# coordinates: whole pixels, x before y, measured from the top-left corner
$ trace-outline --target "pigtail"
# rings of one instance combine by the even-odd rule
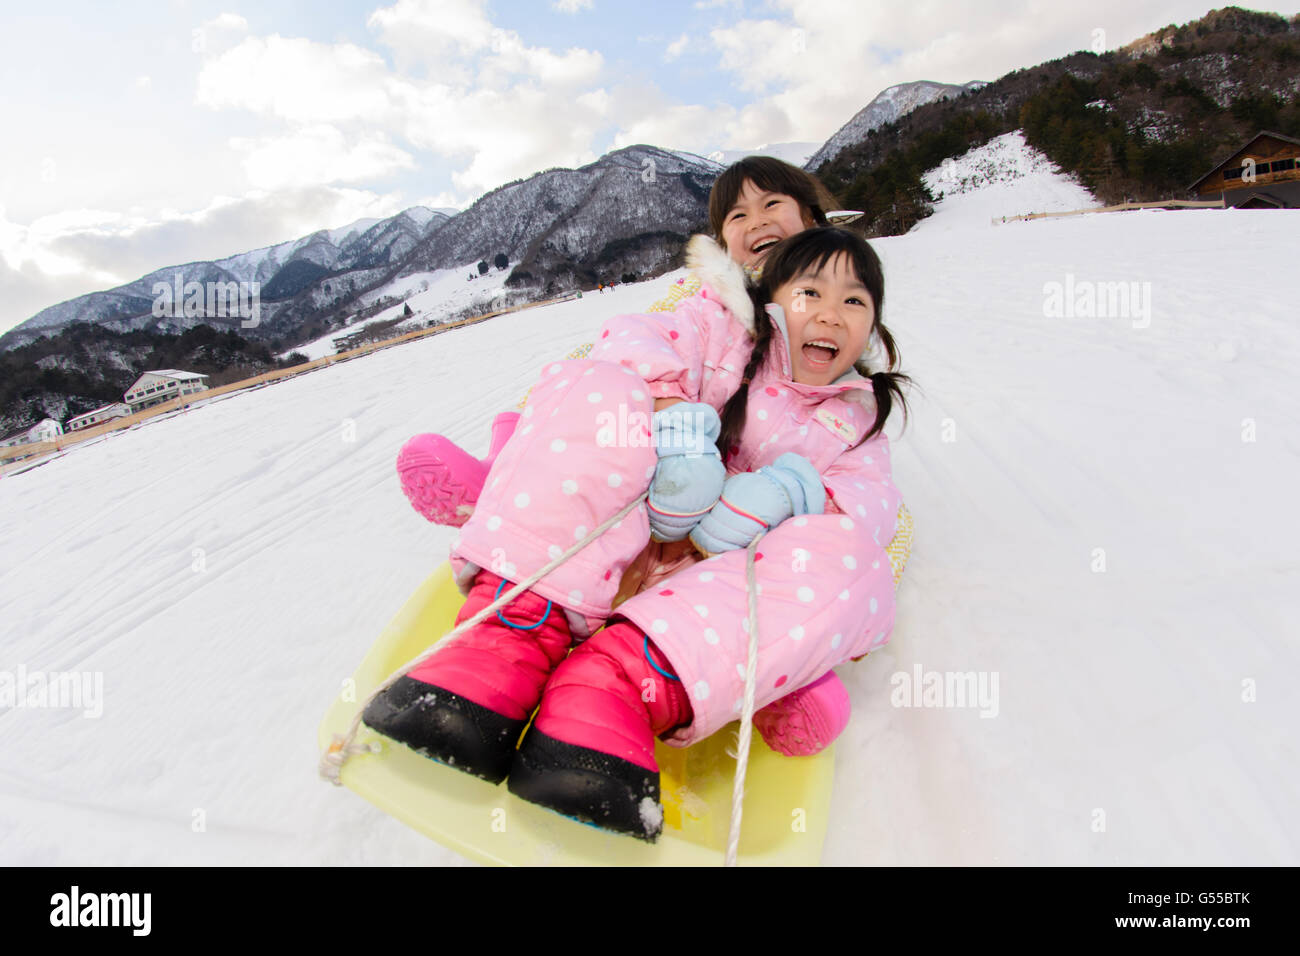
[[[723,407],[721,417],[721,431],[718,447],[724,459],[728,457],[732,448],[738,445],[745,425],[747,402],[750,383],[766,358],[772,338],[774,325],[766,310],[761,290],[751,287],[749,293],[754,306],[755,324],[755,341],[748,361],[742,374],[741,385]]]
[[[864,362],[856,363],[855,367],[860,374],[870,379],[876,407],[876,416],[872,426],[861,440],[868,440],[883,430],[896,400],[903,411],[905,428],[908,417],[908,409],[903,387],[912,385],[911,377],[895,370],[899,363],[899,351],[889,330],[878,319],[872,334],[877,335],[888,358],[888,370],[873,373]]]

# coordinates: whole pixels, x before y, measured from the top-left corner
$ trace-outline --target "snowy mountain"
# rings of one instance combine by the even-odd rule
[[[688,235],[706,224],[708,190],[721,167],[706,159],[643,145],[617,150],[580,169],[551,169],[492,191],[455,216],[418,206],[385,220],[365,220],[219,260],[164,267],[118,288],[86,295],[49,307],[0,338],[0,348],[12,348],[80,320],[96,323],[118,331],[146,329],[175,333],[203,322],[239,328],[246,335],[294,342],[325,335],[356,311],[363,294],[407,275],[451,270],[502,254],[517,265],[510,283],[521,289],[567,288],[665,270]],[[155,284],[175,285],[178,274],[186,284],[260,283],[260,317],[256,328],[241,328],[241,320],[177,314],[154,316]]]
[[[1297,865],[1300,771],[1293,755],[1300,700],[1286,688],[1296,666],[1295,493],[1300,447],[1291,439],[1300,339],[1294,319],[1296,210],[1201,210],[1113,213],[992,226],[981,198],[1003,190],[1000,213],[1022,212],[1075,188],[1007,141],[954,160],[953,184],[931,217],[905,236],[872,240],[885,265],[887,319],[912,377],[909,426],[891,423],[893,476],[917,522],[891,642],[838,672],[851,693],[853,718],[836,744],[835,790],[823,860],[826,865]],[[458,865],[464,860],[316,776],[316,723],[386,623],[444,556],[456,533],[418,518],[403,498],[392,463],[403,442],[416,432],[441,432],[482,455],[494,414],[513,406],[548,361],[589,340],[609,315],[646,308],[677,274],[503,317],[210,403],[81,445],[0,483],[0,619],[0,672],[81,675],[101,683],[81,709],[17,704],[0,711],[0,860],[11,865]],[[1048,289],[1146,283],[1128,315],[1081,308],[1054,315]],[[996,709],[941,692],[966,675],[990,678]],[[925,680],[925,700],[900,701],[900,687]],[[553,840],[577,825],[555,818]]]
[[[936,83],[928,81],[916,81],[889,87],[880,93],[823,144],[805,163],[805,168],[814,171],[837,156],[845,149],[862,142],[875,129],[887,123],[893,122],[920,106],[940,100],[953,98],[967,91],[978,89],[986,84],[982,81],[973,81],[960,85]]]
[[[220,259],[167,266],[117,288],[88,294],[51,306],[0,337],[0,348],[11,348],[78,321],[92,322],[119,331],[142,329],[177,332],[209,319],[180,316],[154,317],[155,284],[174,286],[178,273],[184,283],[259,283],[263,325],[269,330],[283,324],[284,306],[275,304],[319,285],[328,285],[328,278],[360,288],[367,287],[449,217],[418,206],[384,220],[364,219],[339,228],[320,230],[304,237]],[[320,296],[329,298],[328,288]]]
[[[518,264],[511,276],[511,285],[544,287],[553,281],[557,290],[619,278],[626,272],[662,271],[690,233],[706,226],[708,192],[721,167],[703,158],[641,145],[613,151],[592,164],[576,169],[552,169],[492,191],[423,240],[404,265],[404,272],[438,270],[503,254]]]

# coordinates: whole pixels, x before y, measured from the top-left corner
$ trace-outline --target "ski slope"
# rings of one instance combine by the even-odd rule
[[[934,215],[918,223],[914,231],[921,232],[964,230],[986,226],[996,217],[1096,208],[1102,205],[1077,180],[1065,174],[1040,152],[1028,145],[1021,130],[1016,130],[999,136],[955,159],[947,160],[921,178],[935,198]]]
[[[890,645],[841,669],[856,715],[837,746],[837,777],[825,864],[1300,864],[1297,651],[1297,369],[1295,211],[1150,211],[1004,224],[942,207],[910,235],[877,241],[887,280],[885,316],[915,382],[909,426],[895,442],[895,479],[915,517],[917,536]],[[448,549],[453,532],[424,523],[403,499],[392,462],[410,434],[439,430],[483,454],[493,414],[515,404],[543,364],[589,339],[608,314],[644,309],[677,275],[492,320],[260,389],[94,443],[0,483],[0,669],[102,674],[102,714],[22,706],[0,713],[0,864],[462,864],[463,860],[316,777],[315,729],[328,703],[383,626]],[[1149,315],[1049,317],[1047,286],[1068,283],[1149,282]],[[995,706],[894,706],[917,672],[977,672],[996,688]]]
[[[403,314],[405,305],[410,305],[414,315],[390,329],[390,335],[394,337],[404,332],[426,327],[429,322],[443,321],[463,309],[474,308],[483,313],[494,310],[507,293],[506,281],[515,262],[501,270],[491,267],[486,275],[478,275],[476,262],[448,269],[408,274],[395,279],[361,297],[360,306],[369,306],[389,296],[401,300],[365,319],[336,330],[309,342],[284,351],[277,357],[284,358],[295,352],[305,354],[310,361],[335,354],[334,339],[359,331],[367,325],[391,320]],[[472,281],[467,278],[471,273],[476,277]]]

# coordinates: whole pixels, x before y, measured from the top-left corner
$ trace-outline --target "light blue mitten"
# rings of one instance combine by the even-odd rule
[[[716,445],[722,427],[717,412],[708,404],[682,402],[654,413],[652,433],[659,460],[650,486],[647,511],[653,538],[659,541],[671,542],[683,540],[718,500],[727,474]]]
[[[825,491],[820,475],[807,459],[797,453],[789,452],[782,455],[771,465],[762,467],[758,471],[733,475],[726,481],[719,501],[691,532],[691,540],[698,549],[709,554],[744,548],[760,533],[774,527],[792,516],[824,513]]]

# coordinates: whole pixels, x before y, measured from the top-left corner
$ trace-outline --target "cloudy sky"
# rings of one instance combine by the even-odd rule
[[[0,43],[0,333],[55,302],[125,282],[161,266],[220,257],[419,204],[462,208],[489,189],[548,167],[582,165],[612,149],[639,142],[703,153],[791,141],[823,141],[884,88],[900,82],[985,80],[1098,44],[1113,49],[1161,26],[1200,17],[1212,0],[1098,0],[1078,5],[1051,0],[655,0],[399,0],[388,4],[350,0],[132,0],[5,2]],[[1292,16],[1296,6],[1267,8]]]

